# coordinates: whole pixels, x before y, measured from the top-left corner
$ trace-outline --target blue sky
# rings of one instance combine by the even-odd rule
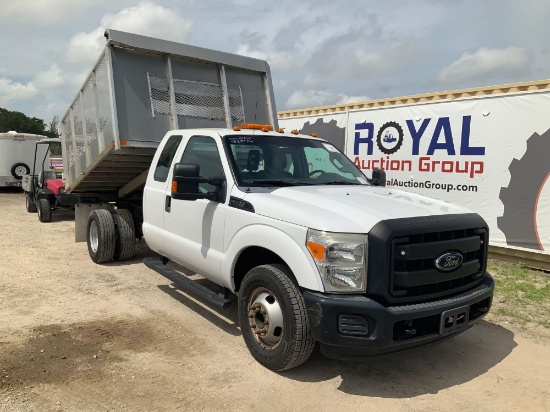
[[[110,0],[36,0],[32,2],[0,0],[0,106],[42,118],[47,122],[55,115],[62,116],[97,58],[104,43],[102,35],[105,27],[266,59],[271,66],[278,110],[310,107],[371,99],[550,78],[550,25],[550,2],[539,0],[392,0],[385,1],[357,0],[340,1],[314,0],[269,2],[248,0],[150,0],[146,1]]]

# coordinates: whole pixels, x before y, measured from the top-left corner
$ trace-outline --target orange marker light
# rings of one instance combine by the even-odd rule
[[[290,132],[293,134],[298,135],[299,134],[297,129],[295,129]]]
[[[239,126],[233,126],[233,130],[236,131],[240,131],[241,130]]]
[[[171,186],[171,192],[173,193],[177,193],[178,187],[178,182],[174,180],[173,179]]]
[[[280,133],[284,133],[284,128],[278,128],[277,132]]]
[[[240,127],[242,128],[240,129],[249,129],[262,130],[266,127],[267,131],[271,131],[273,130],[273,126],[266,124],[246,123],[242,123]]]
[[[318,137],[317,133],[313,132],[315,133],[311,133],[311,136],[314,137]]]
[[[318,260],[323,261],[325,257],[325,249],[324,245],[310,241],[307,242],[307,247],[311,254],[314,259]]]

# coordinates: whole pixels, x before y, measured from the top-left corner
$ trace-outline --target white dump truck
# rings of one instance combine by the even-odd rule
[[[132,258],[136,238],[143,237],[159,259],[147,258],[144,264],[173,281],[181,290],[221,309],[231,304],[231,295],[237,295],[239,321],[245,342],[254,358],[267,368],[279,371],[296,367],[308,359],[317,340],[325,356],[342,359],[356,359],[418,346],[455,336],[483,317],[491,307],[494,284],[486,270],[488,227],[479,215],[463,208],[418,195],[385,188],[385,173],[377,170],[368,178],[343,153],[325,139],[277,128],[268,67],[266,62],[108,30],[106,49],[88,81],[64,118],[65,161],[73,170],[68,187],[84,199],[75,225],[82,225],[90,256],[97,264]],[[220,288],[215,292],[166,264],[171,260],[209,279]],[[102,99],[86,93],[101,92],[110,99],[110,110],[96,109]]]

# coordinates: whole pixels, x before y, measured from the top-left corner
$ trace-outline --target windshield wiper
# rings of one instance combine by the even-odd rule
[[[252,180],[250,181],[245,181],[246,184],[251,184],[273,186],[285,187],[296,186],[311,186],[316,184],[300,181],[278,180]]]
[[[346,181],[332,181],[328,182],[323,182],[319,184],[321,185],[364,185],[361,183],[352,182]]]
[[[284,187],[302,185],[301,183],[297,182],[293,182],[285,180],[253,180],[249,181],[245,181],[246,184],[254,184],[258,185],[275,186]]]

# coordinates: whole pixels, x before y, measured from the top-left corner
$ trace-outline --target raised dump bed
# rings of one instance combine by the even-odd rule
[[[246,122],[268,123],[275,126],[277,122],[269,67],[265,61],[197,47],[108,29],[105,33],[106,45],[93,69],[62,119],[63,156],[67,191],[88,196],[93,193],[95,199],[115,201],[140,188],[143,183],[156,147],[168,130],[213,127],[230,127]]]

